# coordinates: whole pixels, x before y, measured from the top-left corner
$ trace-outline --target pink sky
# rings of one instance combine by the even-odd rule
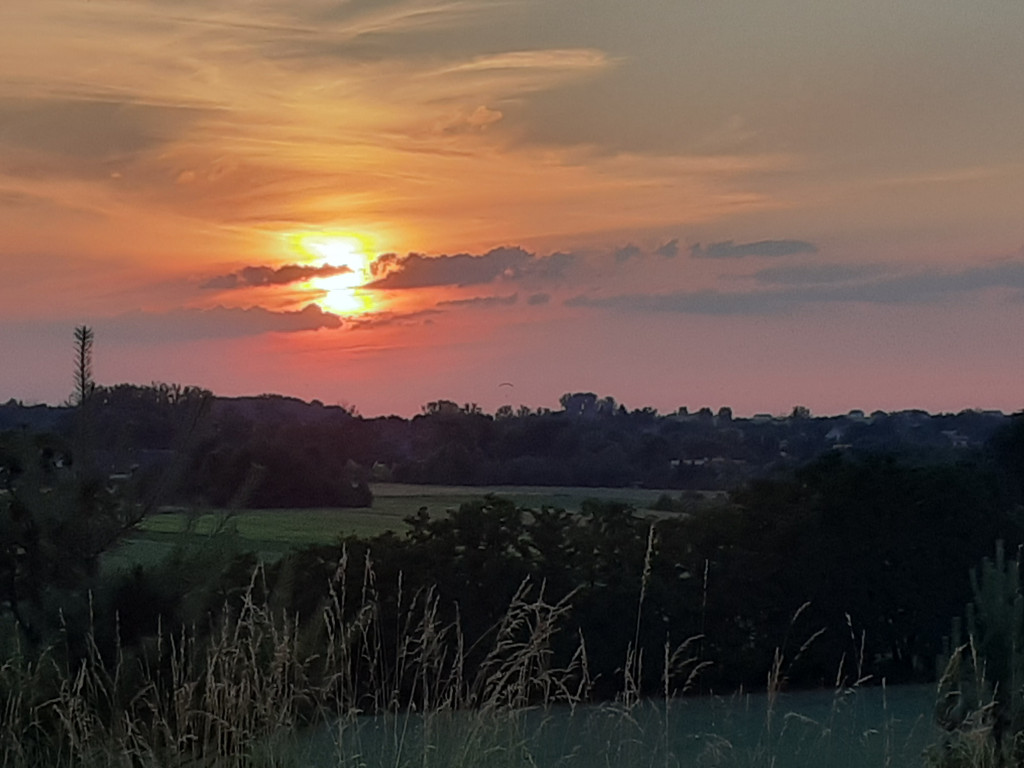
[[[737,413],[895,409],[1022,408],[1024,367],[1015,345],[1024,326],[1024,69],[1014,65],[1024,39],[1024,3],[971,5],[945,0],[825,4],[812,0],[700,3],[654,0],[289,0],[14,0],[0,6],[0,401],[62,402],[71,392],[72,329],[85,322],[96,330],[95,375],[100,383],[169,381],[202,386],[224,395],[273,392],[354,405],[364,414],[413,413],[430,400],[555,407],[562,391],[591,390],[636,407],[732,407]]]

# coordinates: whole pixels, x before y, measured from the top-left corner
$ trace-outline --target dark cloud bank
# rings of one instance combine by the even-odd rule
[[[291,264],[276,268],[264,266],[249,266],[232,273],[211,278],[200,285],[204,289],[229,290],[240,288],[288,284],[305,281],[317,277],[327,277],[352,272],[351,268],[346,266],[333,266],[329,265],[315,266]]]
[[[515,281],[528,278],[547,279],[559,279],[575,258],[572,254],[555,253],[545,257],[538,257],[518,247],[495,248],[482,255],[460,254],[431,257],[416,253],[400,256],[396,254],[384,254],[373,261],[372,268],[377,279],[367,285],[369,289],[392,290],[447,286],[462,287],[487,284],[499,280]]]

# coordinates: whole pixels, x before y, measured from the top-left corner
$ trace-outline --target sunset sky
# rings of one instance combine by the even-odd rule
[[[561,392],[587,390],[615,397],[629,407],[730,406],[739,416],[806,405],[816,414],[898,408],[1021,410],[1024,398],[1024,1],[632,0],[1,0],[0,31],[0,400],[60,403],[72,390],[72,331],[83,322],[95,329],[94,374],[99,384],[169,382],[202,386],[222,395],[277,393],[355,406],[363,415],[415,413],[430,400],[556,407]]]

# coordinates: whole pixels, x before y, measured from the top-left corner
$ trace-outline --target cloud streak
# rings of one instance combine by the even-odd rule
[[[748,243],[735,243],[731,241],[716,242],[704,247],[697,243],[690,247],[690,255],[695,258],[720,259],[734,259],[755,256],[775,257],[802,254],[816,253],[818,249],[813,243],[800,240],[764,240]]]
[[[515,305],[518,300],[518,294],[514,293],[506,296],[488,296],[460,299],[446,300],[438,302],[435,306],[442,307],[490,308]]]
[[[353,317],[346,321],[350,330],[368,330],[381,327],[427,325],[432,324],[434,317],[444,314],[441,310],[429,308],[410,312],[375,312]]]
[[[800,265],[768,268],[760,270],[753,274],[753,278],[759,283],[767,285],[804,285],[825,284],[855,280],[872,277],[887,271],[885,266],[873,264],[862,265],[844,264],[816,264],[814,265]]]

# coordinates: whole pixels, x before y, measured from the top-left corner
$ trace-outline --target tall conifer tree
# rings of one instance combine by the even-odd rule
[[[85,402],[95,389],[95,384],[92,377],[92,353],[94,338],[94,331],[86,325],[76,326],[74,333],[75,347],[75,366],[74,381],[75,387],[71,401],[73,405],[81,405]]]

